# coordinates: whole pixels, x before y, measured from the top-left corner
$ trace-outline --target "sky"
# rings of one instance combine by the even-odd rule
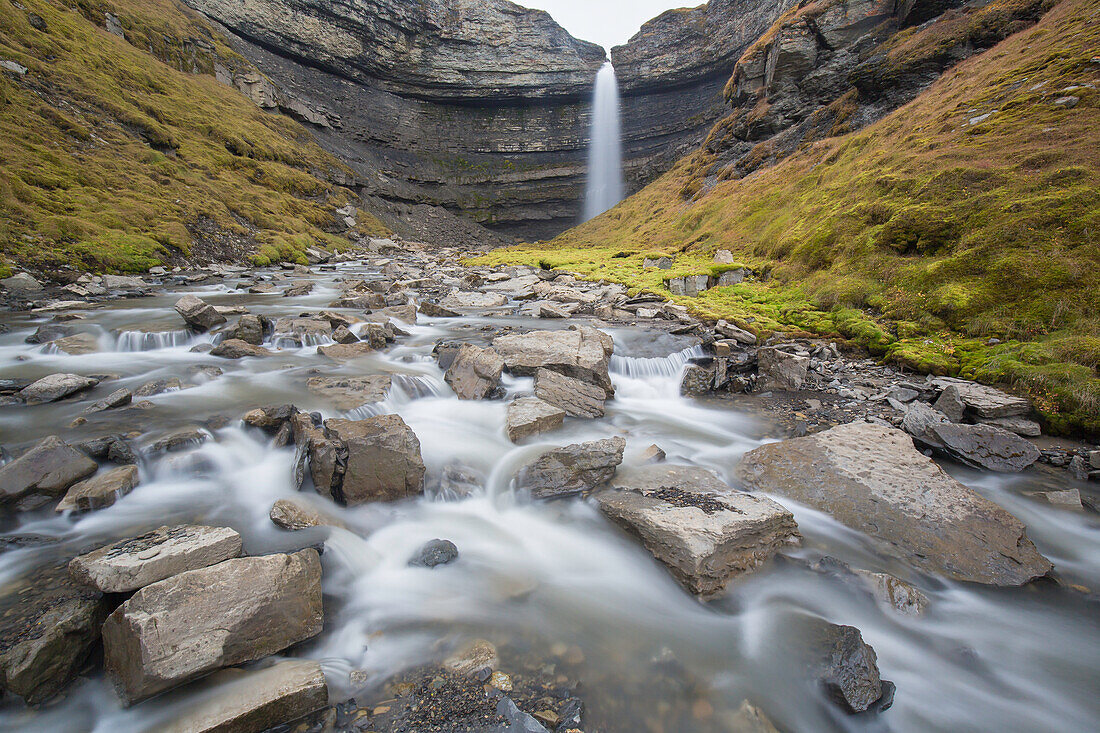
[[[613,46],[622,44],[635,34],[643,23],[671,8],[692,7],[703,4],[704,0],[616,0],[512,0],[523,6],[547,10],[556,21],[575,37],[599,44],[609,51]]]

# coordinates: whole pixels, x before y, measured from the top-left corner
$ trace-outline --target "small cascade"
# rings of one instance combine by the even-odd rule
[[[609,372],[637,379],[664,378],[679,377],[686,365],[693,359],[702,357],[706,355],[701,346],[697,345],[669,355],[665,357],[646,358],[628,357],[612,355],[609,365]]]
[[[121,331],[117,335],[115,350],[119,352],[135,352],[152,351],[191,345],[196,338],[194,333],[185,329],[177,330],[152,332],[138,331]]]
[[[619,92],[614,66],[609,61],[600,70],[596,79],[593,102],[590,143],[588,157],[588,173],[582,218],[586,221],[610,209],[624,198],[624,185],[622,169],[622,151]]]

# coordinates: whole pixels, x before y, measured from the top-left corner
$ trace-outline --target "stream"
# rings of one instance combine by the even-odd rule
[[[216,306],[238,306],[271,318],[329,309],[341,277],[376,277],[370,261],[326,266],[284,282],[314,281],[312,294],[295,298],[239,292],[236,277],[108,303],[82,312],[81,329],[96,334],[100,352],[72,356],[23,341],[52,314],[3,313],[9,332],[0,335],[0,378],[35,378],[56,372],[115,376],[107,391],[175,377],[193,386],[148,397],[150,410],[100,413],[71,429],[87,402],[0,407],[0,444],[19,447],[55,433],[71,443],[109,433],[141,432],[133,443],[145,449],[167,432],[195,425],[210,434],[207,442],[163,455],[142,454],[139,487],[108,508],[84,514],[56,514],[52,506],[8,517],[1,526],[0,585],[31,574],[45,563],[167,524],[194,523],[231,526],[243,536],[246,555],[290,551],[322,543],[325,626],[322,635],[296,648],[293,654],[321,661],[334,702],[378,690],[387,680],[477,638],[550,659],[566,647],[574,658],[570,673],[585,704],[585,731],[737,731],[735,713],[747,699],[781,730],[796,731],[1073,731],[1094,729],[1100,714],[1100,617],[1093,593],[1100,585],[1100,527],[1094,514],[1050,506],[1025,496],[1030,489],[1052,489],[1051,476],[991,474],[945,465],[958,479],[1018,517],[1061,580],[1002,590],[931,577],[875,552],[865,538],[820,512],[773,496],[793,512],[805,541],[759,571],[735,580],[720,597],[704,604],[691,597],[651,555],[581,498],[536,503],[509,488],[514,472],[547,448],[622,434],[628,440],[623,467],[637,464],[648,445],[659,444],[670,462],[712,468],[729,482],[740,455],[778,436],[766,421],[738,410],[736,401],[680,397],[681,370],[700,351],[697,340],[643,327],[606,328],[616,343],[610,369],[616,392],[602,420],[567,419],[563,428],[522,445],[511,444],[503,430],[507,401],[532,389],[532,379],[505,376],[503,400],[460,401],[445,383],[431,351],[441,339],[485,343],[501,327],[530,330],[565,327],[571,322],[509,315],[421,319],[388,349],[342,364],[316,354],[318,343],[268,342],[275,356],[233,361],[190,350],[216,337],[186,331],[172,304],[189,292]],[[294,446],[273,447],[269,435],[242,425],[240,415],[256,406],[289,404],[330,417],[398,413],[419,437],[427,472],[425,496],[413,501],[339,508],[293,486]],[[893,707],[879,715],[847,716],[829,703],[783,651],[797,636],[798,620],[814,616],[857,627],[876,652],[883,678],[897,684]],[[183,690],[124,709],[101,672],[78,680],[59,703],[35,711],[8,697],[0,711],[0,729],[113,733],[156,731],[191,703]],[[905,579],[929,596],[929,608],[922,616],[903,616],[810,564],[824,556]],[[304,386],[311,376],[393,374],[393,388],[384,402],[342,414]],[[296,495],[338,517],[347,528],[278,529],[268,517],[273,502]],[[406,564],[417,548],[435,537],[451,540],[460,549],[459,561],[431,570]]]

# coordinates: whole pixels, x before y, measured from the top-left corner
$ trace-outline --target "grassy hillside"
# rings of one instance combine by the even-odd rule
[[[685,200],[684,192],[696,169],[691,158],[616,208],[550,242],[498,251],[485,261],[542,263],[668,295],[662,279],[671,273],[642,269],[642,259],[659,251],[676,257],[673,275],[709,271],[714,251],[727,248],[757,275],[739,286],[714,289],[697,298],[673,298],[704,316],[728,318],[757,332],[793,330],[848,337],[886,359],[924,371],[1008,383],[1033,396],[1052,429],[1100,434],[1100,64],[1100,7],[1090,0],[1062,0],[1038,23],[953,68],[914,101],[864,130],[818,142],[778,165],[737,180],[723,180]],[[907,49],[923,42],[912,30],[905,40]],[[1068,96],[1079,99],[1074,107],[1055,101]]]
[[[324,231],[334,223],[334,210],[348,201],[352,193],[327,182],[342,165],[319,148],[304,128],[287,117],[265,113],[238,91],[214,79],[215,64],[240,71],[250,68],[201,18],[174,0],[0,0],[0,57],[28,68],[25,76],[0,70],[0,270],[15,264],[48,271],[66,264],[96,270],[141,271],[167,258],[216,254],[206,235],[235,240],[259,262],[300,258],[303,248],[314,245],[339,246],[347,242]],[[104,26],[107,11],[119,18],[127,39],[108,33]],[[382,232],[381,224],[368,220],[364,227]]]

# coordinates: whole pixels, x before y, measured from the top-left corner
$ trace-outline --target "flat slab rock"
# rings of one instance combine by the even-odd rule
[[[96,379],[68,373],[60,373],[41,378],[25,388],[18,394],[30,405],[53,402],[95,386],[100,382]]]
[[[611,482],[611,488],[596,492],[593,497],[604,515],[640,540],[656,559],[665,564],[680,583],[693,594],[708,597],[721,592],[733,578],[753,571],[784,547],[798,544],[801,538],[792,513],[770,499],[734,491],[712,471],[697,467],[660,464],[620,470]]]
[[[957,396],[969,411],[982,418],[998,418],[1025,415],[1031,411],[1031,404],[1027,399],[1009,394],[992,387],[969,381],[951,378],[937,378],[932,383],[936,386],[945,388],[955,387]]]
[[[242,538],[236,531],[229,528],[185,525],[173,527],[164,526],[143,535],[121,541],[73,559],[69,565],[70,576],[77,582],[106,593],[128,593],[182,572],[209,566],[242,555]]]
[[[489,398],[499,385],[504,365],[504,359],[491,348],[484,348],[471,344],[461,344],[445,374],[445,380],[460,400],[479,400]]]
[[[1040,450],[1030,441],[1004,429],[991,425],[969,425],[946,423],[931,425],[931,431],[943,451],[962,462],[975,467],[998,472],[1020,472],[1035,463],[1040,457]]]
[[[139,479],[139,472],[136,466],[129,465],[102,472],[71,487],[56,507],[56,511],[60,512],[72,510],[83,511],[97,510],[113,505],[118,498],[129,493],[137,486]]]
[[[522,397],[516,399],[508,405],[506,416],[506,432],[511,442],[518,442],[526,438],[555,430],[562,427],[566,414],[564,410],[535,397]]]
[[[951,477],[929,458],[916,450],[910,437],[898,430],[868,423],[850,423],[810,436],[764,446],[748,453],[736,468],[737,479],[747,488],[788,497],[826,513],[870,537],[884,554],[901,558],[921,570],[959,580],[996,585],[1019,586],[1048,573],[1052,566],[1027,537],[1023,522]]]
[[[260,670],[227,669],[213,674],[204,683],[205,690],[189,700],[186,712],[157,730],[161,733],[249,733],[266,730],[298,720],[328,705],[328,690],[326,680],[319,663],[312,660],[289,659],[281,661]]]
[[[610,399],[614,392],[608,372],[609,359],[613,352],[614,344],[610,336],[592,327],[581,326],[559,331],[535,331],[522,334],[500,336],[493,340],[493,348],[504,357],[506,369],[511,373],[523,376],[534,376],[538,369],[545,368],[594,384],[602,388]]]
[[[545,402],[560,408],[569,416],[581,418],[599,418],[605,415],[605,401],[610,397],[605,389],[593,383],[565,375],[553,370],[540,368],[535,373],[534,390],[536,397]]]
[[[0,467],[0,504],[19,502],[35,497],[57,497],[79,481],[95,473],[98,467],[96,462],[83,453],[70,446],[56,436],[48,436],[21,456]]]
[[[311,393],[328,401],[337,409],[345,411],[354,409],[364,405],[384,401],[391,387],[391,377],[387,375],[371,375],[363,377],[312,377],[307,382],[307,388]]]
[[[102,628],[106,673],[125,703],[131,704],[213,671],[266,657],[320,633],[323,625],[320,560],[316,550],[308,549],[295,553],[231,559],[209,567],[188,571],[142,588],[108,617]]]

